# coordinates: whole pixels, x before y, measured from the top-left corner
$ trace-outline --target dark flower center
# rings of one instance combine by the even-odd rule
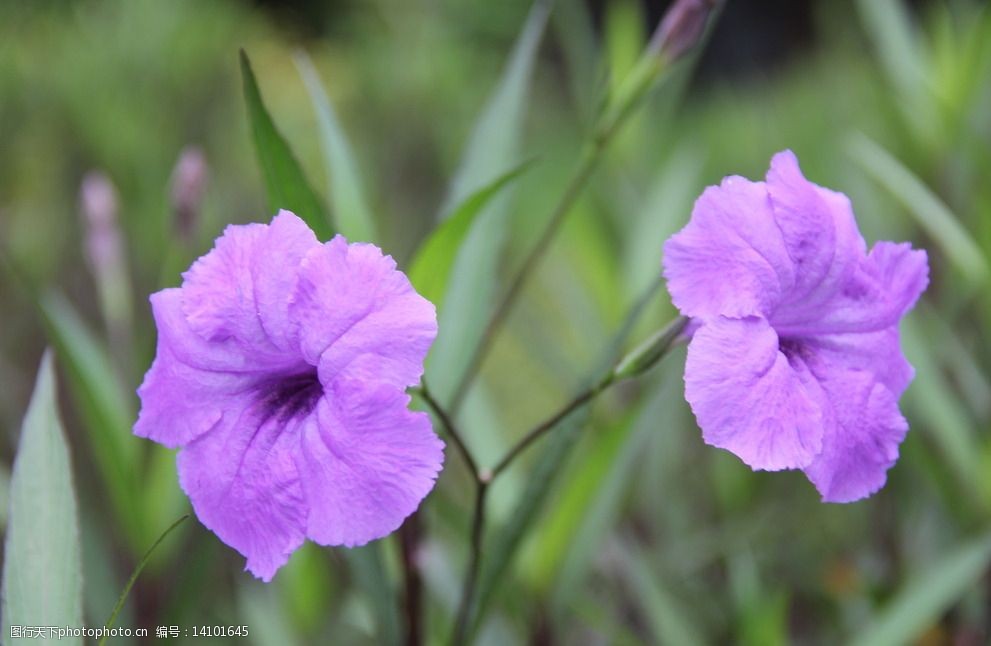
[[[282,419],[287,419],[312,411],[323,391],[317,372],[314,369],[304,373],[281,377],[267,382],[260,387],[260,393],[269,416],[277,416]]]

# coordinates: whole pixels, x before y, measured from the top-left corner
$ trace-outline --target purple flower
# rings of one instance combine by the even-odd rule
[[[306,538],[324,545],[357,546],[393,532],[431,490],[443,460],[443,448],[426,414],[409,411],[405,388],[417,383],[437,329],[434,305],[418,295],[390,257],[371,244],[349,244],[341,235],[322,245],[300,218],[283,210],[267,225],[228,226],[211,251],[196,261],[183,276],[183,286],[153,293],[151,301],[158,332],[157,355],[138,392],[142,405],[134,433],[180,450],[178,457],[179,480],[201,522],[247,558],[247,569],[267,582]]]
[[[900,351],[898,321],[914,304],[928,283],[927,256],[907,243],[877,242],[868,254],[847,197],[806,181],[791,150],[775,154],[764,183],[735,176],[725,178],[719,187],[708,187],[696,202],[689,224],[665,243],[664,272],[675,306],[699,326],[689,346],[685,374],[686,395],[707,443],[731,451],[755,470],[802,469],[827,502],[849,502],[868,496],[882,487],[908,427],[896,404],[915,373]]]

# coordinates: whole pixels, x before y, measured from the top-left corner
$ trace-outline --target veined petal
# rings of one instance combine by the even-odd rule
[[[211,251],[197,260],[183,276],[183,310],[192,329],[207,341],[220,342],[232,339],[250,353],[274,354],[283,353],[289,348],[288,300],[296,281],[298,266],[306,252],[318,245],[315,236],[299,218],[287,211],[280,211],[270,225],[256,224],[228,226]]]
[[[396,269],[395,261],[371,244],[350,244],[340,235],[333,240],[309,252],[300,266],[299,280],[290,305],[290,315],[297,326],[300,349],[307,361],[319,366],[321,380],[326,386],[339,379],[386,383],[403,388],[418,382],[423,370],[423,361],[438,330],[434,305],[417,294],[404,274]]]
[[[264,399],[256,399],[253,404],[238,414],[226,413],[214,428],[183,448],[177,459],[180,485],[189,497],[198,518],[222,540],[247,558],[246,568],[264,581],[269,581],[290,555],[304,540],[306,508],[294,460],[299,444],[299,429],[308,415],[271,407]]]
[[[696,202],[688,225],[664,243],[664,273],[673,302],[683,314],[694,317],[763,315],[771,311],[795,280],[794,271],[780,232],[775,224],[764,182],[752,182],[744,178],[734,176],[725,178],[719,187],[708,187]]]
[[[898,447],[907,433],[908,424],[897,408],[897,400],[890,390],[868,373],[838,370],[834,377],[821,381],[833,406],[823,441],[823,451],[803,470],[819,491],[824,502],[852,502],[873,494],[885,484],[887,471],[898,459]]]
[[[391,387],[383,386],[371,389],[360,383],[341,383],[317,404],[317,415],[308,419],[303,431],[301,451],[297,454],[297,464],[309,510],[305,535],[320,544],[355,546],[386,535],[399,527],[404,519],[415,510],[432,488],[443,461],[443,442],[433,433],[429,418],[425,413],[408,411],[409,396]]]
[[[839,291],[818,308],[818,313],[803,320],[780,321],[777,314],[772,319],[776,328],[786,334],[807,336],[876,331],[893,326],[915,303],[928,284],[928,263],[925,251],[912,249],[909,243],[878,242]]]
[[[843,288],[865,254],[866,246],[858,231],[851,206],[846,196],[815,185],[803,176],[796,157],[789,149],[773,156],[767,176],[767,188],[775,222],[780,230],[789,256],[794,266],[795,282],[770,317],[780,332],[779,324],[814,319],[822,314],[824,304]]]
[[[775,470],[805,467],[821,450],[823,429],[822,396],[817,384],[801,362],[791,363],[779,347],[778,337],[765,319],[754,317],[739,319],[719,317],[705,322],[695,334],[689,346],[685,373],[686,395],[707,443],[731,451],[754,469]]]
[[[267,229],[262,253],[256,254],[252,266],[252,277],[256,310],[262,326],[268,337],[275,346],[284,351],[295,350],[295,331],[289,317],[289,301],[298,277],[298,268],[306,253],[320,245],[311,229],[296,215],[283,209],[272,221]]]
[[[801,342],[803,359],[813,374],[822,375],[822,379],[835,379],[836,372],[870,373],[898,399],[914,377],[915,372],[901,351],[899,330],[896,324],[888,328],[874,332],[824,335],[809,338]]]

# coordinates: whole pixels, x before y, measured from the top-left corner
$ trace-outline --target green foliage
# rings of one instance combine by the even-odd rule
[[[2,590],[3,644],[13,644],[10,626],[33,626],[82,627],[82,579],[77,508],[68,448],[58,411],[52,353],[46,352],[41,362],[31,402],[24,420],[11,482],[9,524],[6,534]],[[69,637],[65,643],[82,644],[82,638]]]
[[[372,213],[364,196],[362,182],[351,148],[317,72],[308,56],[302,52],[296,54],[296,65],[305,83],[316,113],[318,126],[321,137],[321,145],[328,177],[328,188],[337,229],[351,241],[378,242]]]
[[[440,313],[439,326],[446,332],[437,339],[431,352],[427,375],[441,401],[447,401],[464,371],[489,317],[497,291],[499,261],[508,232],[509,194],[503,194],[478,214],[464,242],[459,248],[444,301],[450,304]],[[549,11],[546,3],[538,2],[532,8],[498,85],[475,123],[460,165],[451,182],[442,214],[452,215],[455,207],[518,162],[520,141],[527,102],[527,91]]]
[[[759,179],[774,151],[792,147],[811,180],[849,195],[866,240],[909,240],[930,257],[931,285],[902,328],[903,345],[917,375],[900,403],[911,429],[883,491],[856,505],[823,505],[800,473],[753,473],[732,456],[704,445],[682,393],[683,351],[569,419],[532,448],[490,490],[478,642],[508,644],[546,637],[558,643],[895,643],[987,639],[986,532],[991,520],[991,301],[987,267],[991,251],[991,11],[975,0],[928,4],[894,0],[816,3],[805,47],[741,75],[720,52],[728,48],[743,62],[749,37],[734,23],[700,76],[686,68],[644,103],[599,164],[494,343],[481,377],[456,418],[481,466],[492,466],[510,444],[601,369],[674,317],[659,279],[662,241],[684,224],[700,191],[731,173]],[[610,0],[594,13],[580,0],[487,2],[483,0],[335,3],[302,34],[282,15],[235,2],[0,3],[0,260],[4,310],[0,341],[0,429],[20,428],[41,346],[53,345],[63,372],[65,430],[72,443],[82,531],[86,618],[92,626],[105,618],[142,553],[188,503],[177,483],[173,452],[132,436],[137,387],[153,356],[156,338],[146,294],[168,284],[231,222],[267,221],[275,208],[292,208],[326,239],[335,231],[383,246],[441,311],[440,335],[430,357],[429,380],[443,403],[450,397],[495,303],[561,195],[595,115],[616,95],[652,29],[636,1]],[[307,547],[267,587],[241,572],[243,559],[195,521],[158,548],[137,583],[117,625],[148,615],[165,624],[251,624],[253,643],[397,643],[403,637],[402,573],[391,538],[355,551]],[[87,233],[76,211],[80,177],[101,168],[119,188],[121,232],[134,302],[132,348],[120,348],[100,327],[99,295],[81,249]],[[470,485],[450,448],[444,470],[421,513],[427,636],[447,639],[463,573]],[[201,218],[189,239],[175,237],[167,185],[177,153],[187,143],[202,146],[211,169]],[[638,297],[653,286],[652,296],[623,345],[604,350]],[[0,444],[0,503],[16,443],[13,431]],[[251,51],[258,79],[233,61],[238,47]],[[303,171],[323,165],[327,179],[309,185]],[[541,160],[523,172],[516,164],[533,154]],[[312,60],[293,57],[302,43]]]
[[[441,309],[456,257],[477,216],[484,211],[485,207],[508,185],[526,170],[531,162],[525,162],[501,175],[466,198],[463,202],[456,206],[450,216],[444,219],[437,228],[423,243],[410,264],[409,275],[411,282],[418,292]]]
[[[269,210],[274,214],[280,209],[290,210],[304,220],[314,231],[319,239],[326,240],[332,236],[332,230],[320,199],[310,185],[300,165],[285,139],[278,131],[264,103],[247,54],[242,50],[240,54],[240,63],[243,82],[245,102],[247,106],[252,134],[259,163],[268,193]]]

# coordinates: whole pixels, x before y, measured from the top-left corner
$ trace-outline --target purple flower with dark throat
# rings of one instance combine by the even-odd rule
[[[685,392],[707,443],[731,451],[752,468],[765,470],[802,469],[827,502],[849,502],[868,496],[883,486],[908,427],[896,404],[915,373],[900,351],[898,323],[928,285],[927,255],[905,243],[877,242],[868,253],[847,197],[806,181],[793,154],[786,150],[774,156],[765,182],[752,182],[739,176],[728,177],[717,187],[708,187],[696,202],[689,224],[664,245],[664,273],[675,306],[698,325],[689,347],[685,373]]]
[[[298,217],[283,210],[269,224],[230,225],[209,253],[197,260],[183,276],[182,287],[162,290],[150,297],[158,332],[157,355],[138,392],[143,406],[133,432],[170,447],[181,447],[178,457],[179,480],[201,522],[247,558],[247,569],[267,582],[306,538],[324,545],[358,546],[394,531],[431,490],[443,460],[443,446],[425,413],[409,411],[405,388],[419,382],[425,356],[437,332],[434,305],[418,295],[390,257],[371,244],[349,244],[341,235],[322,245]]]

